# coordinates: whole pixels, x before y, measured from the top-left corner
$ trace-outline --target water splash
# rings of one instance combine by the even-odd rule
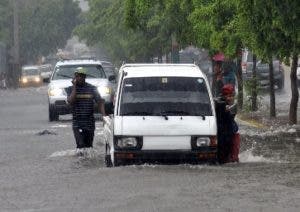
[[[249,163],[253,162],[251,163],[262,162],[268,162],[266,163],[277,162],[270,159],[268,159],[262,156],[257,156],[253,154],[253,149],[255,148],[250,148],[252,149],[249,149],[240,153],[239,156],[239,161],[242,163]]]
[[[48,157],[64,157],[77,156],[87,158],[95,158],[101,153],[99,153],[93,148],[83,148],[81,149],[74,149],[70,150],[58,151],[53,153]]]

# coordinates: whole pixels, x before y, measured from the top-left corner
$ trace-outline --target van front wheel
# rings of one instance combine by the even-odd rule
[[[111,158],[111,155],[107,153],[109,152],[109,147],[107,143],[106,145],[105,152],[105,163],[106,167],[112,167],[113,165]]]

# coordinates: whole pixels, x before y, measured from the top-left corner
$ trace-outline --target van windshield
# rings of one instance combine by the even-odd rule
[[[86,76],[86,78],[104,78],[106,77],[102,67],[99,65],[64,65],[55,68],[55,72],[53,76],[52,80],[66,79],[70,79],[74,77],[74,72],[79,68],[77,67],[82,67],[87,71]]]
[[[171,116],[212,116],[212,110],[207,88],[203,78],[185,77],[143,77],[141,78],[127,78],[123,81],[120,105],[120,115],[137,116],[160,116],[168,115]]]

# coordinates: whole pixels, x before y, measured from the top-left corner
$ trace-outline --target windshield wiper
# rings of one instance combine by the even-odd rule
[[[168,120],[168,117],[166,113],[165,112],[162,112],[158,114],[166,119],[164,120]]]

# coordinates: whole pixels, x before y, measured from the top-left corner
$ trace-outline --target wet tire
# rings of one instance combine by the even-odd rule
[[[113,165],[111,158],[111,155],[108,154],[109,150],[108,144],[106,144],[105,153],[105,166],[108,167],[112,167]]]
[[[59,116],[55,110],[54,106],[49,105],[49,120],[50,122],[54,121],[58,121],[59,117]]]
[[[108,167],[112,167],[113,166],[110,155],[105,155],[105,166]]]

